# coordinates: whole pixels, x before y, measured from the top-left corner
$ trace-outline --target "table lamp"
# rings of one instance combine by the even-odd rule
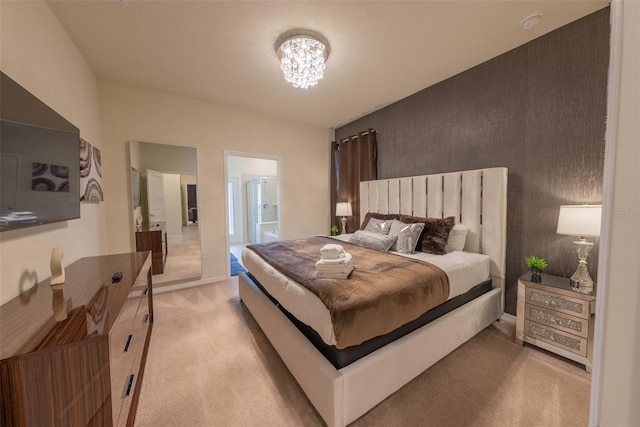
[[[575,291],[583,293],[592,293],[594,289],[594,283],[589,274],[587,268],[587,258],[594,243],[586,241],[585,237],[598,237],[600,234],[601,212],[601,205],[562,205],[560,209],[558,220],[557,229],[558,234],[573,236],[580,236],[580,241],[574,241],[578,253],[579,263],[577,269],[570,279],[571,286]]]
[[[342,224],[342,229],[341,233],[346,235],[346,226],[347,220],[346,216],[352,216],[352,210],[350,202],[338,202],[336,205],[336,216],[342,216],[341,220]]]

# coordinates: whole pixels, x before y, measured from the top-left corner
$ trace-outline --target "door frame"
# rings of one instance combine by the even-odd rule
[[[241,214],[243,209],[234,209],[234,224],[235,232],[233,242],[231,240],[229,226],[229,217],[228,219],[229,212],[227,207],[227,232],[230,244],[233,243],[240,243],[244,241],[245,237],[245,232],[242,226],[243,223]],[[231,184],[233,189],[232,194],[234,201],[233,203],[234,207],[241,207],[242,205],[240,194],[241,194],[242,190],[240,186],[240,181],[239,177],[227,177],[227,185]],[[227,192],[227,198],[229,197],[228,190]]]
[[[612,215],[605,215],[606,212],[616,212],[613,198],[616,187],[614,172],[615,170],[618,135],[619,111],[623,67],[622,56],[624,38],[623,27],[623,9],[628,0],[612,0],[610,4],[610,37],[609,68],[607,86],[607,105],[602,203],[602,219],[599,246],[598,271],[598,285],[596,289],[596,305],[594,341],[589,414],[589,426],[596,426],[602,423],[602,407],[606,404],[608,412],[613,410],[612,397],[607,396],[607,402],[603,402],[604,376],[608,377],[610,381],[620,378],[620,372],[627,368],[630,373],[635,364],[631,358],[628,364],[627,359],[614,361],[611,356],[621,349],[614,350],[614,345],[606,343],[605,331],[607,333],[608,313],[612,307],[608,300],[610,268],[610,255],[612,243]],[[616,364],[621,367],[618,372],[611,372],[605,375],[605,369]],[[633,380],[622,384],[624,390],[633,386]],[[633,344],[629,344],[624,350],[633,349]],[[605,360],[605,350],[608,354],[609,360]],[[616,337],[617,344],[622,338]],[[623,326],[620,322],[616,326]]]

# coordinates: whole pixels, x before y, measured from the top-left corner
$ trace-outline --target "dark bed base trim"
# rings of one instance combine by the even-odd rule
[[[385,335],[372,338],[359,345],[340,349],[326,344],[317,332],[307,325],[301,322],[280,305],[251,274],[247,273],[248,278],[252,280],[256,285],[290,320],[325,357],[335,368],[339,369],[348,365],[382,347],[423,326],[476,298],[492,289],[492,283],[491,279],[473,287],[464,294],[455,297],[430,310],[414,320]]]

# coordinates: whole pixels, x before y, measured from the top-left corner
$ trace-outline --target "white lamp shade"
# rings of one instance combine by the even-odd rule
[[[348,202],[338,202],[336,205],[336,216],[350,216],[352,215],[352,211],[351,204]]]
[[[562,205],[560,209],[557,228],[557,233],[564,235],[588,237],[598,237],[600,233],[601,217],[602,205]]]

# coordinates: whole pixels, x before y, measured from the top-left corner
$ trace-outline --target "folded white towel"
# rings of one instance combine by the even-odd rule
[[[319,271],[316,272],[316,278],[333,279],[348,279],[348,277],[353,269],[349,271],[344,273],[327,273]]]
[[[320,251],[322,255],[329,254],[341,253],[345,251],[342,245],[336,244],[325,244],[320,250]]]
[[[349,274],[337,274],[323,273],[317,272],[316,274],[316,278],[321,279],[348,279]]]
[[[352,262],[345,264],[341,264],[325,265],[321,264],[316,266],[316,271],[324,273],[347,273],[353,270],[354,266]]]
[[[351,262],[352,262],[352,255],[348,253],[344,252],[346,253],[341,254],[341,256],[335,259],[327,259],[323,257],[321,260],[317,261],[316,266],[320,265],[324,265],[345,264]]]
[[[345,253],[347,252],[341,252],[339,253],[326,253],[321,255],[321,259],[326,260],[339,260],[345,257]]]

